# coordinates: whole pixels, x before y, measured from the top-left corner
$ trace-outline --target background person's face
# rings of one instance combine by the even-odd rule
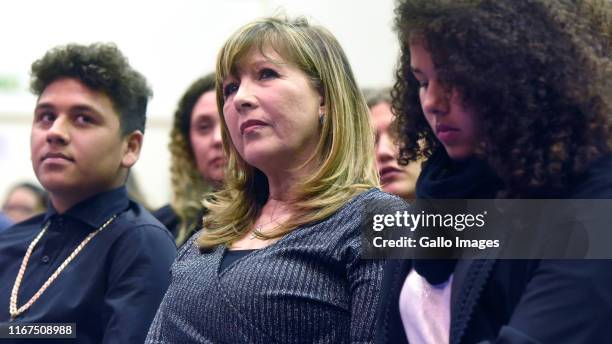
[[[381,181],[383,191],[394,194],[407,199],[414,198],[415,186],[420,170],[419,162],[413,162],[406,166],[402,166],[398,164],[397,159],[399,155],[399,147],[395,143],[391,135],[390,128],[393,119],[390,104],[386,102],[381,102],[370,108],[371,115],[376,137],[376,161]]]
[[[474,113],[465,107],[462,103],[460,95],[456,90],[450,89],[441,83],[437,77],[437,73],[429,51],[420,42],[416,41],[410,44],[411,66],[414,75],[420,84],[419,95],[421,106],[426,119],[435,135],[442,144],[451,159],[463,159],[472,156],[479,143],[476,119]]]
[[[238,152],[246,162],[265,172],[286,170],[304,163],[314,153],[319,136],[319,114],[321,110],[322,97],[314,87],[309,79],[301,70],[287,63],[275,52],[269,50],[264,53],[275,62],[256,52],[245,58],[239,67],[237,76],[229,76],[223,83],[225,101],[223,111],[232,141]]]
[[[122,185],[125,177],[125,168],[129,167],[138,159],[138,154],[128,149],[128,136],[121,138],[119,118],[109,97],[103,93],[91,90],[76,79],[63,77],[47,86],[37,101],[31,133],[31,158],[34,171],[41,185],[50,192],[51,200],[60,195],[70,197],[78,194],[81,199]]]
[[[202,94],[194,106],[190,119],[190,141],[198,170],[204,180],[210,183],[218,185],[222,182],[225,164],[225,160],[222,145],[220,121],[220,117],[218,112],[215,91],[209,91]]]
[[[27,188],[23,187],[18,187],[9,194],[2,208],[3,212],[14,222],[20,222],[42,211],[41,205],[39,204],[38,197],[36,194]]]

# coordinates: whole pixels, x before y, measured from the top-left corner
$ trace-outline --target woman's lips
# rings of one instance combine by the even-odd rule
[[[402,173],[402,170],[395,167],[389,166],[380,169],[379,172],[380,176],[381,184],[387,184],[394,181],[398,176],[398,175]]]
[[[248,134],[258,129],[268,125],[268,124],[262,121],[253,119],[251,119],[244,122],[240,125],[240,131],[242,135]]]

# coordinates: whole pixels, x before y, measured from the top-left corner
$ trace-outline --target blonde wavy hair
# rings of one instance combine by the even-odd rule
[[[191,116],[196,103],[203,93],[215,90],[215,76],[211,73],[194,81],[180,99],[175,112],[170,137],[169,149],[171,154],[171,176],[172,194],[171,206],[179,218],[179,226],[175,244],[180,246],[195,230],[203,209],[202,198],[212,191],[212,185],[206,182],[197,168],[196,161],[190,141],[190,126]]]
[[[204,218],[204,232],[197,238],[198,247],[205,250],[220,245],[228,245],[243,236],[254,224],[268,198],[268,181],[263,173],[243,160],[232,143],[223,114],[224,99],[222,85],[225,78],[236,74],[238,65],[253,52],[264,54],[269,49],[274,51],[288,63],[299,69],[309,77],[313,85],[324,97],[326,113],[321,127],[319,140],[313,157],[319,163],[315,172],[297,185],[291,199],[292,218],[267,235],[257,233],[262,237],[269,239],[281,237],[299,226],[320,221],[330,216],[354,196],[370,188],[379,186],[378,172],[375,166],[373,133],[370,125],[368,108],[341,46],[329,31],[319,26],[310,25],[305,19],[299,18],[293,21],[279,18],[264,18],[245,25],[230,37],[219,52],[216,67],[217,104],[221,115],[223,145],[228,161],[224,187],[203,203],[210,213]]]

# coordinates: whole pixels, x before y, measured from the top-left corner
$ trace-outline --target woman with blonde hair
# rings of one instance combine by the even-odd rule
[[[204,230],[192,237],[182,249],[172,269],[173,280],[149,332],[147,343],[187,342],[270,343],[327,343],[372,342],[374,327],[374,306],[378,299],[382,262],[362,259],[360,232],[366,207],[373,202],[386,202],[398,208],[403,207],[403,201],[379,190],[373,151],[373,136],[369,121],[368,109],[344,53],[336,39],[325,28],[309,25],[303,18],[295,21],[269,18],[248,23],[231,36],[221,49],[217,62],[217,98],[222,119],[223,146],[228,159],[225,185],[205,204],[209,212],[204,221]]]
[[[223,170],[225,163],[221,142],[220,120],[216,102],[214,74],[208,74],[197,79],[188,88],[179,101],[174,115],[173,126],[171,131],[169,148],[172,156],[171,171],[172,190],[173,194],[171,203],[157,210],[153,214],[175,235],[177,245],[181,245],[196,231],[202,227],[202,218],[206,212],[201,201],[209,193],[220,186],[223,178]]]

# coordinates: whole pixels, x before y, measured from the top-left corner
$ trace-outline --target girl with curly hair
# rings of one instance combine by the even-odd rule
[[[610,119],[612,104],[612,28],[610,2],[594,0],[402,0],[396,10],[396,22],[402,53],[393,94],[393,106],[401,136],[401,158],[405,162],[421,158],[426,159],[417,183],[417,199],[490,198],[612,199],[612,157],[610,153]],[[610,331],[612,308],[612,263],[605,261],[501,260],[415,260],[389,261],[386,267],[379,316],[377,343],[456,343],[493,342],[519,343],[562,342],[580,343],[605,341]]]
[[[208,194],[221,185],[225,160],[222,149],[220,119],[217,107],[215,91],[215,79],[214,74],[209,74],[194,81],[180,99],[174,117],[173,126],[171,131],[169,148],[171,153],[171,177],[173,195],[171,204],[158,209],[154,214],[176,237],[176,242],[179,246],[198,229],[202,228],[202,218],[205,213],[202,201]]]

